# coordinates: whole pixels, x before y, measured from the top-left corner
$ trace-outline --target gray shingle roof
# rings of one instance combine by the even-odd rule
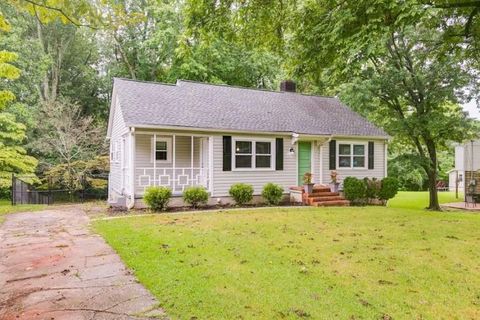
[[[385,132],[351,110],[336,98],[316,96],[285,92],[268,91],[221,85],[215,85],[179,80],[175,85],[136,81],[114,78],[114,89],[118,98],[125,122],[130,126],[174,126],[209,129],[267,132],[292,132],[303,134],[349,136],[355,136],[388,137]]]

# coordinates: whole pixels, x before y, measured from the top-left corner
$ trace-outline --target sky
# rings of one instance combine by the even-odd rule
[[[474,118],[480,120],[480,111],[477,107],[475,101],[471,101],[470,103],[466,104],[463,105],[463,109],[469,112],[469,115]]]

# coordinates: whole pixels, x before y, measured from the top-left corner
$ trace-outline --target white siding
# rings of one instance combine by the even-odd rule
[[[474,143],[469,142],[465,143],[462,147],[459,148],[459,152],[463,151],[463,160],[464,166],[456,169],[467,171],[475,171],[480,170],[480,139],[472,142]],[[462,155],[459,155],[458,162],[462,161]],[[456,162],[457,160],[457,153],[456,155]],[[472,150],[473,150],[473,154],[472,155]],[[473,149],[472,149],[472,145],[473,145]]]
[[[153,135],[149,133],[150,134],[136,134],[136,159],[135,157],[136,168],[153,167],[153,157],[152,153],[153,147],[152,145],[153,141]],[[191,167],[191,136],[175,136],[176,167]],[[200,139],[196,136],[194,139],[194,166],[198,166],[199,161]],[[171,168],[173,164],[173,161],[166,163],[157,160],[156,167],[166,167]],[[173,139],[171,135],[161,134],[157,134],[157,139],[166,138]]]
[[[455,146],[455,169],[461,171],[465,170],[464,169],[465,163],[465,149],[463,146],[457,145],[459,146]]]
[[[213,196],[217,197],[228,196],[228,191],[231,185],[235,183],[245,183],[253,185],[254,189],[254,194],[259,195],[263,187],[266,183],[271,182],[281,185],[287,193],[289,187],[297,185],[296,153],[290,156],[289,151],[291,144],[291,136],[284,136],[284,166],[283,170],[259,171],[223,171],[223,135],[215,135],[213,138],[213,148],[214,152],[213,159]],[[237,135],[227,134],[236,137],[246,137],[255,139],[268,138],[279,138],[283,136],[241,135]]]
[[[116,143],[121,150],[119,160],[115,161],[110,160],[109,188],[117,194],[122,194],[122,156],[124,152],[129,150],[127,144],[126,150],[121,151],[122,145],[122,136],[128,133],[128,129],[125,124],[122,114],[117,102],[114,102],[117,104],[114,109],[112,126],[110,142],[110,151]]]
[[[462,171],[453,170],[449,172],[449,191],[456,191],[457,187],[457,177],[460,181],[458,183],[458,189],[459,193],[464,191],[465,173],[466,172]]]
[[[176,138],[176,167],[190,167],[191,156],[190,151],[190,134],[205,135],[213,138],[213,171],[212,176],[213,188],[212,197],[222,197],[229,196],[228,191],[232,184],[241,182],[253,185],[255,195],[260,195],[263,187],[266,183],[271,182],[281,185],[288,194],[289,186],[297,186],[297,143],[293,147],[296,153],[290,154],[292,137],[288,135],[236,134],[230,133],[210,133],[178,131]],[[253,171],[223,171],[223,135],[227,135],[233,138],[265,139],[266,138],[273,139],[282,137],[284,141],[284,166],[283,170]],[[355,176],[359,178],[370,177],[384,178],[385,168],[384,150],[385,144],[383,140],[356,139],[362,142],[375,141],[375,161],[373,170],[356,170],[338,169],[340,180],[348,176]],[[323,143],[312,141],[312,169],[314,182],[328,184],[330,180],[329,159],[329,144],[324,142],[322,157],[319,149]],[[136,170],[135,183],[137,186],[139,168],[146,167],[153,168],[151,151],[152,135],[154,131],[142,132],[136,132],[135,138],[136,144],[135,168]],[[195,151],[194,166],[198,166],[199,161],[200,139],[195,137],[194,144]],[[163,130],[157,130],[157,136],[171,137],[174,132]],[[136,195],[140,197],[144,188],[136,187]],[[157,163],[157,167],[171,167],[172,163],[166,164]]]
[[[137,133],[135,137],[135,145],[136,149],[135,156],[135,193],[140,196],[144,191],[144,187],[139,187],[139,177],[144,171],[146,175],[153,175],[153,167],[154,167],[152,150],[153,152],[153,133]],[[175,138],[175,168],[191,168],[191,136],[177,135]],[[194,137],[193,164],[194,167],[199,167],[200,157],[200,138]],[[171,162],[163,162],[159,161],[155,164],[156,168],[173,168],[173,153]],[[172,149],[173,147],[173,139],[172,134],[168,134],[164,132],[159,132],[157,135],[157,139],[166,138],[172,139]],[[170,169],[167,174],[173,174]]]
[[[342,182],[346,177],[351,176],[362,179],[366,177],[372,178],[374,177],[380,179],[385,176],[385,141],[381,140],[373,140],[351,139],[336,139],[337,143],[337,152],[338,150],[338,142],[357,142],[366,143],[369,141],[374,141],[374,169],[352,169],[338,168],[338,160],[337,163],[337,170],[339,182]],[[330,183],[329,156],[329,143],[325,143],[323,146],[323,178],[322,183],[326,184]],[[368,161],[368,150],[366,150],[366,165]]]

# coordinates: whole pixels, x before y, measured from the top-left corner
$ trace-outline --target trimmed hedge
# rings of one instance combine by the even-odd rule
[[[366,187],[364,181],[354,177],[346,177],[343,183],[343,189],[345,198],[350,201],[352,205],[364,205],[366,197]]]
[[[208,199],[208,192],[202,187],[189,187],[184,190],[183,194],[183,198],[184,202],[190,204],[193,208],[197,208],[200,205],[204,205],[207,203]]]
[[[171,197],[172,193],[170,189],[166,187],[153,186],[147,188],[144,196],[144,200],[148,207],[155,211],[166,210]]]
[[[394,197],[398,192],[399,186],[398,180],[396,178],[390,177],[385,177],[381,182],[381,187],[379,192],[378,197],[384,204],[390,199]]]
[[[230,195],[238,205],[243,205],[253,200],[253,194],[254,190],[252,185],[250,185],[242,183],[236,183],[231,186],[229,190]]]
[[[263,188],[262,192],[262,196],[265,200],[265,202],[269,205],[278,205],[281,201],[283,197],[283,195],[284,189],[280,186],[276,184],[272,183],[267,183]]]
[[[354,205],[363,205],[380,201],[384,206],[387,201],[395,196],[398,191],[398,183],[397,179],[390,177],[386,177],[381,180],[374,178],[370,179],[365,177],[363,180],[353,177],[347,177],[344,181],[344,185],[343,189],[345,197],[348,200]]]

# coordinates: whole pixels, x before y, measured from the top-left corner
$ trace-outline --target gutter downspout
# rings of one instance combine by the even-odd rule
[[[135,129],[134,127],[130,127],[130,132],[129,136],[130,142],[130,155],[129,159],[130,163],[129,169],[130,171],[129,175],[130,179],[129,185],[130,183],[130,194],[128,198],[127,197],[127,201],[126,205],[128,210],[132,209],[134,207],[135,203],[135,152],[136,148],[135,143]]]

